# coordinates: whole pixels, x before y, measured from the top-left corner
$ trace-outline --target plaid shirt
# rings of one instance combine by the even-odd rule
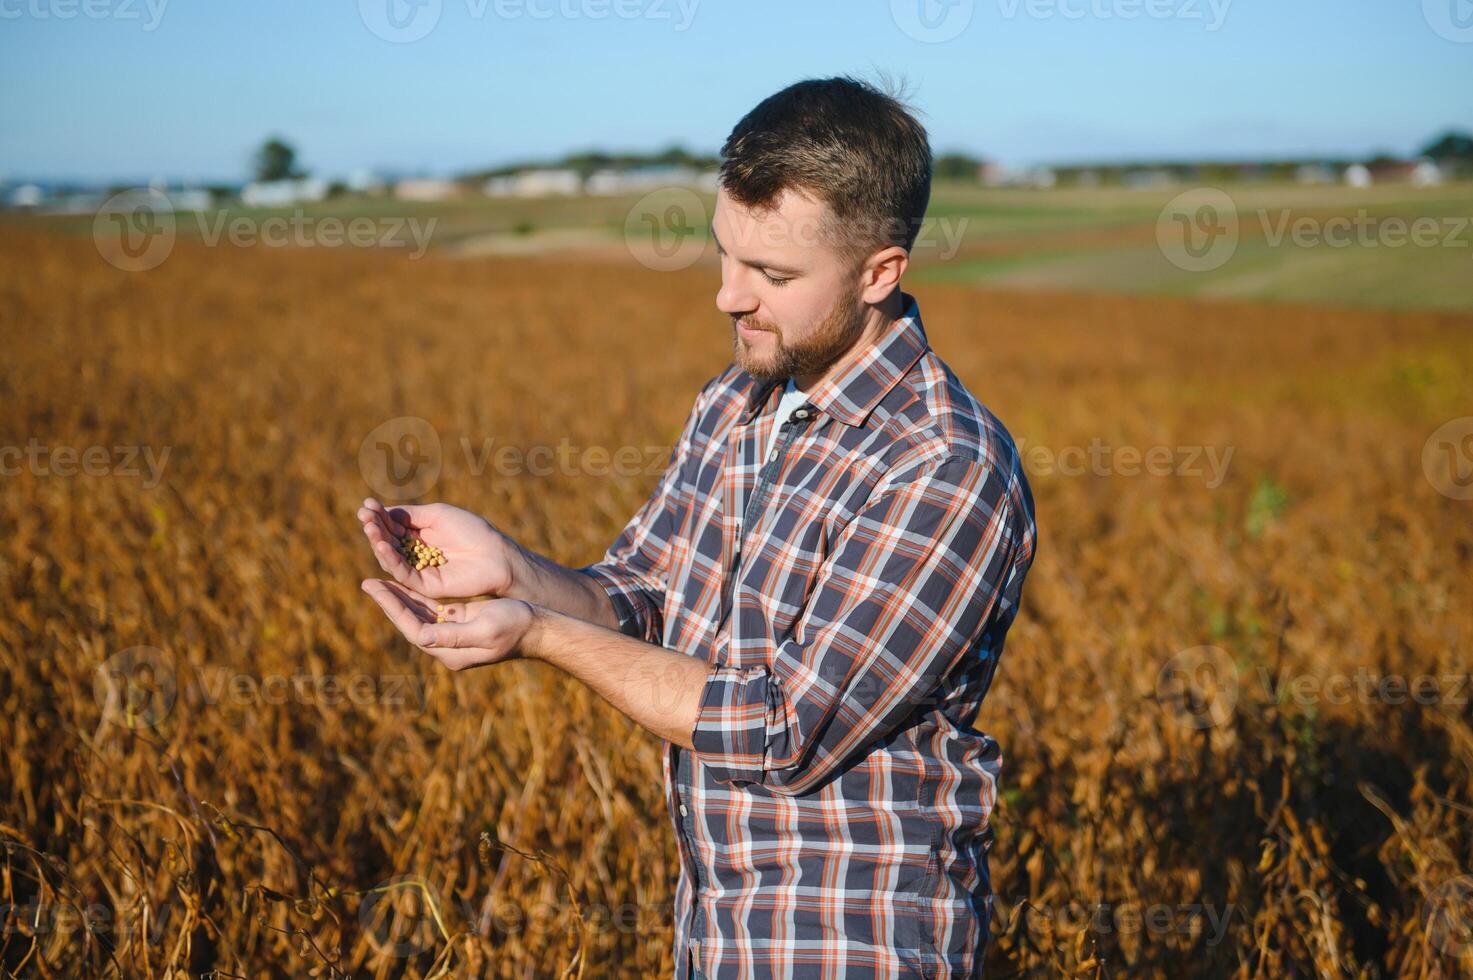
[[[871,977],[980,975],[993,906],[986,860],[1001,752],[996,740],[971,727],[997,666],[1036,544],[1032,497],[1009,433],[929,347],[914,297],[901,293],[906,311],[879,342],[842,373],[814,388],[787,420],[774,417],[780,382],[761,383],[733,365],[702,388],[656,489],[599,562],[580,568],[607,589],[623,632],[709,662],[690,753],[669,742],[663,764],[668,812],[677,830],[680,870],[675,899],[675,975],[717,978],[770,976]],[[782,426],[772,454],[759,458],[776,425]]]

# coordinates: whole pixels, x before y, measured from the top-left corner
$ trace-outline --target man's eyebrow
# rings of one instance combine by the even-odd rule
[[[803,270],[769,262],[764,262],[741,260],[743,264],[751,268],[768,270],[793,275],[801,274]],[[714,230],[714,220],[709,227],[712,239],[715,243],[718,253],[722,255],[727,254]]]

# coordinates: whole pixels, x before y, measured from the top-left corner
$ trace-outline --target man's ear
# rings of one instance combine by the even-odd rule
[[[908,266],[909,254],[903,247],[893,245],[871,255],[865,262],[860,272],[861,298],[864,303],[877,304],[884,300],[897,286]]]

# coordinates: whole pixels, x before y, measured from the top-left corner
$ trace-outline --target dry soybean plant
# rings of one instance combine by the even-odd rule
[[[669,447],[699,385],[726,366],[730,325],[709,312],[715,269],[631,273],[626,262],[394,257],[346,250],[202,249],[181,240],[162,267],[126,274],[100,261],[89,240],[0,230],[0,320],[9,327],[0,378],[0,442],[41,447],[0,478],[0,740],[6,747],[0,774],[0,965],[17,976],[668,976],[676,857],[663,803],[660,744],[576,684],[525,661],[453,676],[406,646],[356,584],[377,571],[353,514],[371,487],[357,461],[367,434],[402,416],[438,438],[416,444],[438,471],[422,495],[482,512],[524,545],[570,565],[596,559],[653,487],[657,472],[511,471],[475,465],[485,444]],[[981,291],[918,284],[931,343],[1018,437],[1036,496],[1041,549],[992,692],[976,724],[1004,747],[991,866],[995,899],[988,976],[1452,977],[1473,971],[1473,721],[1466,701],[1473,622],[1473,504],[1439,490],[1423,471],[1428,434],[1471,411],[1473,320],[1466,316]],[[112,464],[100,473],[63,465],[95,446]],[[422,569],[445,557],[414,541],[400,544]],[[353,364],[357,385],[336,384],[341,365]]]

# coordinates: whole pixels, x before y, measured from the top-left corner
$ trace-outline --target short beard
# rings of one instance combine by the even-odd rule
[[[760,381],[781,380],[796,376],[820,374],[850,349],[863,330],[865,312],[859,304],[860,289],[856,286],[839,297],[816,330],[799,345],[789,346],[775,327],[767,323],[745,321],[749,326],[771,332],[775,339],[775,352],[769,364],[755,364],[738,330],[739,318],[732,320],[734,356],[736,361],[750,375]]]

